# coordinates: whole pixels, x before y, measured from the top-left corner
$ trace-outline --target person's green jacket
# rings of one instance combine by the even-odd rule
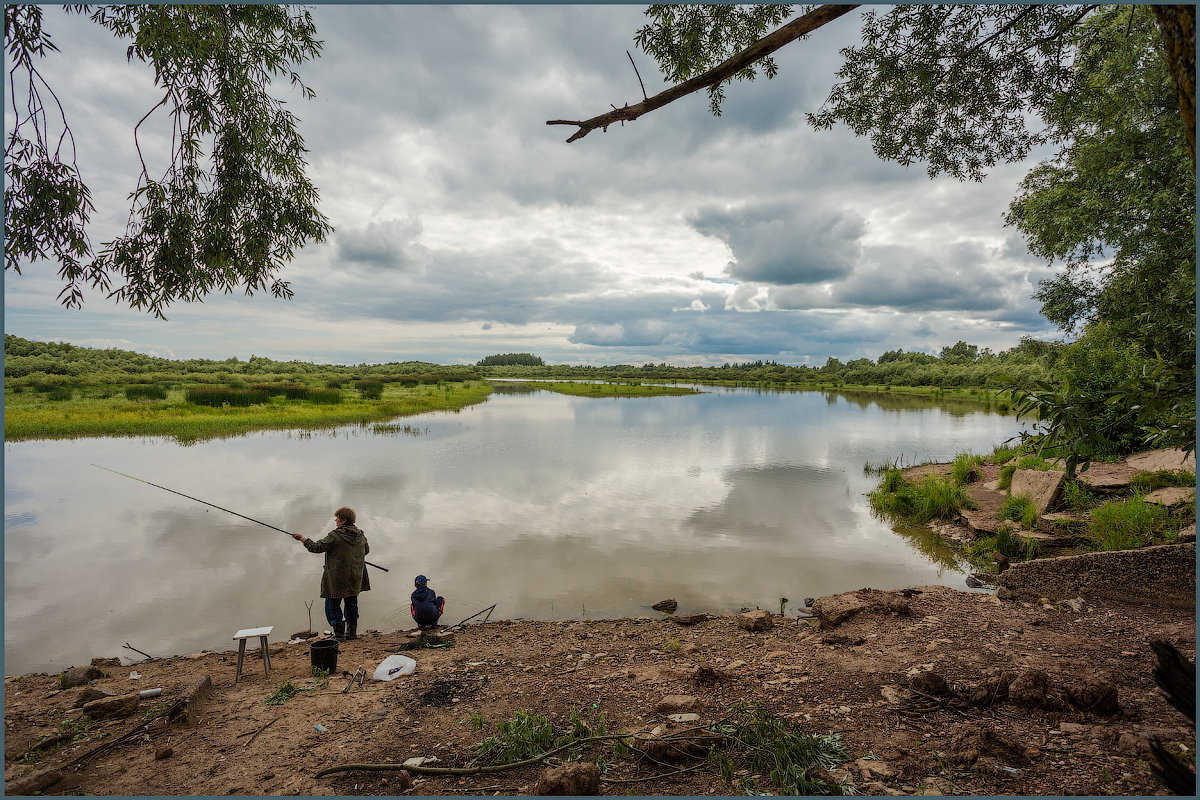
[[[369,577],[365,565],[365,557],[369,552],[369,546],[365,534],[352,523],[336,528],[320,540],[307,539],[302,543],[310,552],[326,554],[320,594],[321,598],[339,598],[355,596],[370,589]]]

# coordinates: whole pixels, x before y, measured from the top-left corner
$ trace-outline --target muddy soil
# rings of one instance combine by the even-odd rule
[[[35,743],[83,714],[74,704],[84,687],[59,690],[57,676],[34,674],[5,679],[5,777],[10,793],[18,780],[42,774],[45,794],[172,795],[500,795],[533,793],[541,767],[463,776],[413,775],[410,789],[403,773],[359,770],[316,778],[318,770],[344,764],[398,764],[412,757],[437,758],[426,766],[467,766],[475,758],[471,748],[517,711],[541,714],[561,724],[572,711],[604,715],[609,731],[646,731],[669,724],[659,704],[670,694],[692,698],[701,723],[717,719],[736,701],[749,701],[796,722],[806,734],[840,733],[853,757],[832,774],[866,794],[1051,795],[1151,795],[1167,793],[1152,773],[1148,737],[1157,736],[1174,750],[1194,759],[1195,733],[1187,719],[1168,704],[1153,683],[1151,639],[1166,639],[1195,659],[1195,625],[1192,613],[1097,601],[1043,607],[945,587],[927,587],[912,596],[863,590],[848,598],[861,608],[839,624],[774,615],[769,631],[743,631],[734,616],[718,616],[685,626],[660,618],[565,622],[493,622],[465,627],[448,647],[409,650],[406,633],[372,633],[342,646],[336,673],[324,682],[312,678],[308,644],[271,644],[271,676],[264,678],[262,661],[248,653],[243,679],[233,684],[237,653],[206,653],[104,668],[109,676],[93,682],[127,692],[161,686],[162,696],[143,700],[134,716],[92,723],[84,738],[27,755]],[[741,793],[743,781],[770,792],[767,777],[744,773],[728,785],[713,766],[656,779],[676,769],[615,752],[608,743],[587,753],[606,760],[600,794],[728,795]],[[348,690],[340,670],[374,666],[395,651],[416,659],[416,673],[387,683],[369,680]],[[193,707],[193,722],[147,723],[146,717],[170,705],[195,679],[208,675],[215,687]],[[138,735],[84,762],[68,763],[133,729]],[[302,691],[279,705],[265,703],[286,679]],[[945,694],[929,675],[945,679]]]

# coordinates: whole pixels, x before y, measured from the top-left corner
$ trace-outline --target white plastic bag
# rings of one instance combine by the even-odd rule
[[[412,658],[399,654],[393,654],[384,659],[374,672],[373,679],[380,681],[390,681],[403,675],[411,674],[415,669],[416,663]]]

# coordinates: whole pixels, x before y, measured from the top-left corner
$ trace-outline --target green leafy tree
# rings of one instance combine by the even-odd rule
[[[90,189],[76,162],[75,141],[68,114],[38,67],[57,48],[44,26],[42,7],[5,5],[5,46],[8,59],[11,132],[5,147],[5,269],[18,273],[33,260],[56,262],[64,286],[59,296],[67,307],[81,307],[83,286],[96,287],[118,301],[161,317],[170,303],[199,301],[211,291],[269,290],[277,297],[291,297],[291,288],[276,276],[298,248],[310,241],[322,241],[332,229],[317,207],[318,192],[305,173],[304,145],[296,127],[297,118],[268,92],[273,78],[285,77],[307,99],[314,95],[292,68],[320,53],[310,12],[290,5],[180,5],[70,6],[68,12],[82,14],[128,45],[128,59],[148,63],[163,97],[133,129],[142,169],[129,196],[131,205],[125,233],[94,250],[87,231],[94,208]],[[148,162],[138,137],[142,124],[159,110],[170,119],[171,141],[168,163],[156,171]]]

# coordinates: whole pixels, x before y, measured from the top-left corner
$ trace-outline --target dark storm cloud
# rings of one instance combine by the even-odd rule
[[[819,283],[845,277],[853,270],[861,251],[861,239],[867,229],[864,220],[856,214],[835,209],[811,208],[777,202],[768,202],[727,209],[711,206],[703,208],[688,217],[687,221],[697,232],[722,239],[729,247],[735,259],[727,266],[727,273],[736,279],[780,285]]]
[[[337,231],[333,237],[339,259],[376,268],[404,271],[421,268],[428,260],[427,250],[417,242],[423,227],[418,219],[410,217],[405,219],[369,223],[363,228]]]
[[[984,248],[974,243],[960,243],[932,251],[898,247],[868,248],[864,255],[867,266],[833,288],[833,299],[840,305],[883,307],[912,311],[941,310],[990,311],[1006,307],[1011,300],[1004,280],[988,269],[992,258]]]

